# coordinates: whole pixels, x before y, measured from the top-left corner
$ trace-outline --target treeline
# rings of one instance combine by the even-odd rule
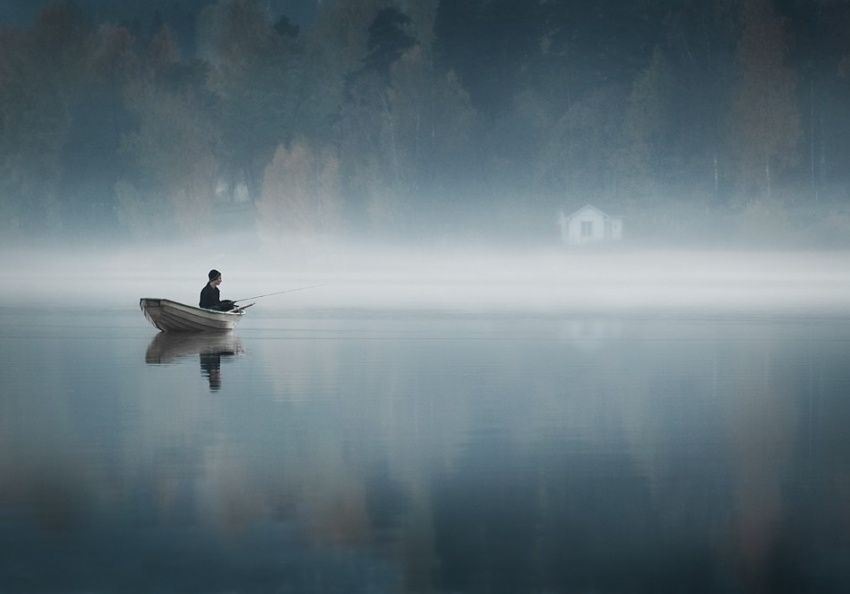
[[[265,237],[362,234],[436,237],[472,233],[482,237],[531,234],[554,237],[555,212],[590,202],[625,215],[630,236],[684,237],[763,233],[841,241],[850,234],[850,2],[799,0],[649,0],[625,3],[614,0],[552,0],[542,3],[513,0],[340,0],[324,3],[315,21],[302,28],[255,0],[217,0],[197,13],[190,39],[178,39],[175,27],[160,17],[99,24],[70,2],[51,5],[28,28],[0,30],[0,228],[4,236],[119,234],[143,238],[204,233],[226,226],[250,224]]]

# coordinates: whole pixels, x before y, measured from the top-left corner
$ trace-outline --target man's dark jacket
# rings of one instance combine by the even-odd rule
[[[229,300],[220,300],[220,293],[218,288],[212,286],[208,283],[202,290],[200,294],[200,298],[199,307],[204,308],[222,311],[232,311],[235,307],[234,302]]]
[[[200,294],[200,301],[199,305],[201,308],[214,309],[219,309],[221,305],[220,296],[220,292],[218,288],[214,287],[207,283],[202,290]]]

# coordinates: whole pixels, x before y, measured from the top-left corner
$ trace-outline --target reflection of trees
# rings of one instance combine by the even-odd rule
[[[820,375],[803,349],[812,347],[773,333],[772,328],[720,329],[697,324],[692,328],[639,325],[594,356],[592,367],[582,369],[582,355],[569,354],[560,408],[549,398],[556,385],[537,391],[531,380],[524,402],[529,410],[543,409],[534,436],[495,432],[483,434],[455,461],[447,475],[435,477],[432,491],[436,553],[441,561],[438,582],[443,588],[477,591],[516,591],[518,578],[529,588],[605,591],[717,591],[738,580],[749,591],[792,591],[807,579],[793,504],[807,500],[806,463],[795,463],[788,454],[800,442],[796,417],[810,396],[803,379]],[[761,532],[763,552],[751,558],[745,535],[753,529]],[[558,434],[554,426],[570,415],[569,432]],[[509,411],[511,427],[523,426],[523,416]],[[531,378],[535,374],[534,356],[522,359]],[[737,573],[741,564],[749,564],[759,577]],[[832,517],[841,517],[833,495]],[[779,491],[781,474],[787,489]]]
[[[317,542],[346,542],[355,547],[379,545],[382,534],[393,533],[411,590],[435,588],[510,591],[520,587],[653,591],[666,588],[709,591],[739,579],[736,559],[747,556],[739,541],[741,489],[756,501],[772,484],[774,473],[802,470],[785,454],[798,440],[792,412],[807,393],[802,387],[777,391],[785,374],[798,378],[814,373],[794,342],[765,328],[716,327],[703,324],[634,324],[590,352],[566,344],[541,346],[539,342],[486,341],[482,344],[381,341],[334,346],[335,359],[322,344],[275,351],[288,384],[277,386],[290,414],[313,421],[310,433],[293,441],[285,479],[273,490],[297,483],[301,489],[291,495]],[[779,533],[760,571],[776,577],[780,561],[793,564],[796,557],[783,548],[795,535]],[[780,529],[791,513],[785,501],[771,525]],[[316,370],[308,384],[293,380],[306,368]],[[763,468],[751,478],[738,473],[752,464]],[[752,363],[771,356],[776,362],[766,369]],[[740,443],[774,444],[747,448],[748,461],[740,450]],[[748,418],[746,410],[761,411],[761,422]],[[304,393],[319,397],[317,401],[302,401]],[[789,566],[782,575],[802,571]]]
[[[209,399],[195,386],[140,384],[141,396],[130,394],[131,422],[102,393],[86,403],[102,413],[99,421],[80,415],[68,404],[44,410],[20,398],[14,415],[0,408],[0,486],[0,500],[52,507],[10,461],[36,449],[35,443],[9,425],[26,410],[40,420],[38,432],[53,435],[50,451],[74,463],[72,478],[50,469],[45,474],[78,490],[78,506],[61,506],[67,533],[96,542],[124,542],[131,553],[163,558],[133,537],[144,523],[149,545],[170,554],[190,545],[199,551],[191,569],[218,563],[221,585],[259,569],[279,583],[309,583],[296,565],[411,591],[801,591],[814,582],[810,562],[820,560],[821,584],[840,583],[847,573],[835,559],[835,543],[846,542],[848,478],[843,389],[850,377],[842,342],[819,340],[824,329],[637,322],[622,324],[614,334],[594,333],[592,350],[546,328],[523,337],[494,323],[471,340],[422,340],[390,330],[378,339],[260,341],[240,369],[252,366],[250,385],[237,399]],[[113,440],[104,450],[92,446],[100,439]]]
[[[446,590],[507,592],[526,591],[656,591],[692,585],[687,591],[715,591],[707,541],[686,539],[663,521],[663,514],[653,499],[646,478],[637,474],[631,460],[625,454],[614,454],[590,461],[581,453],[545,455],[531,459],[518,456],[496,456],[501,463],[493,467],[492,450],[502,452],[505,448],[489,443],[462,464],[455,475],[435,486],[435,515],[436,547],[441,558],[440,586]],[[487,458],[491,467],[483,474],[479,468],[482,456]],[[570,451],[570,443],[561,443],[561,451]]]
[[[393,500],[403,511],[376,519],[366,505],[369,531],[357,541],[374,543],[379,529],[394,524],[405,549],[417,555],[402,555],[411,588],[512,591],[522,588],[652,591],[674,589],[711,592],[741,580],[743,587],[776,586],[781,576],[804,579],[801,551],[787,548],[797,541],[800,527],[793,524],[795,499],[807,500],[796,478],[808,465],[795,462],[791,453],[800,444],[798,415],[811,394],[802,378],[821,375],[803,349],[812,347],[768,326],[648,323],[631,325],[607,342],[596,337],[594,351],[526,342],[368,344],[364,352],[341,352],[337,373],[352,382],[340,387],[337,405],[316,445],[330,465],[325,467],[315,456],[329,487],[337,475],[354,482],[340,494],[359,498],[364,490],[399,494]],[[750,560],[742,537],[751,528],[769,531],[764,555]],[[399,479],[391,488],[374,485],[370,469],[386,467],[385,475]],[[757,563],[761,582],[738,573],[739,563]],[[780,473],[793,489],[778,490]],[[358,379],[344,371],[347,366],[364,372]],[[752,514],[760,503],[770,503],[766,513]],[[841,517],[833,493],[831,516]],[[385,450],[374,441],[393,445]]]

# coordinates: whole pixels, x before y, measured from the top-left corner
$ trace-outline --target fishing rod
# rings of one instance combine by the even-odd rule
[[[324,282],[323,284],[319,284],[295,288],[287,290],[275,292],[267,294],[255,296],[247,298],[243,298],[236,300],[232,300],[233,303],[237,303],[243,301],[245,301],[262,298],[270,296],[279,295],[299,291],[325,286]]]

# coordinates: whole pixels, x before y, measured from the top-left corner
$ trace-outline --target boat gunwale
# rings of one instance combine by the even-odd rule
[[[235,312],[229,311],[222,311],[199,307],[190,305],[165,298],[141,298],[139,303],[154,301],[171,305],[175,305],[188,311],[189,312],[202,312],[206,314],[211,314],[216,317],[220,316],[231,317],[242,317],[245,313],[242,311]]]

